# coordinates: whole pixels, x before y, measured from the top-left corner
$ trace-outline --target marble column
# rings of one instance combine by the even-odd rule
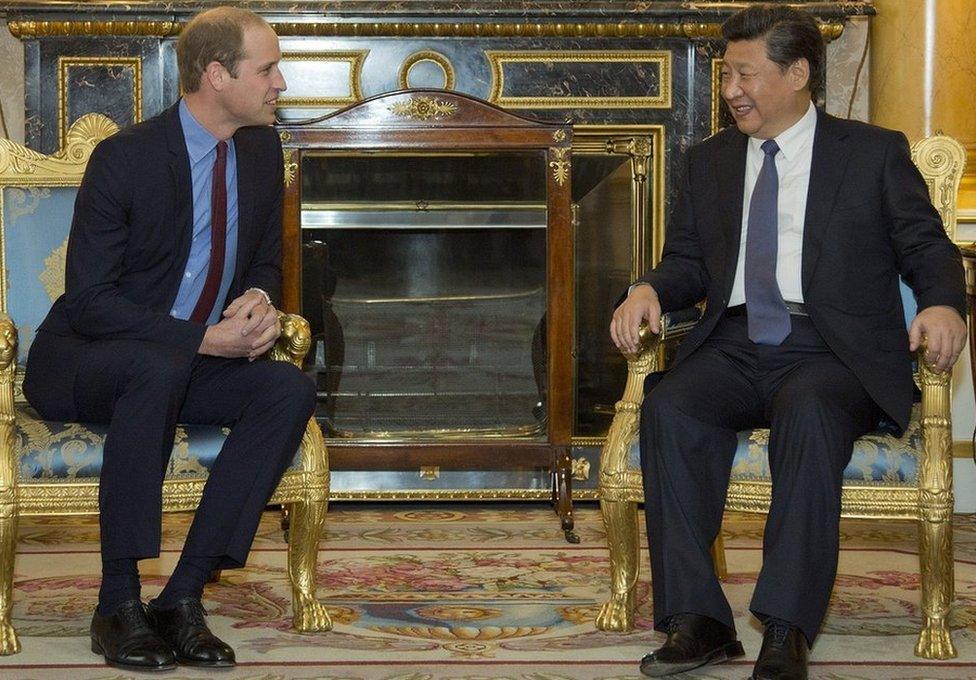
[[[24,140],[24,64],[23,46],[21,42],[10,34],[4,21],[0,21],[0,120],[0,137],[5,136],[22,144]]]
[[[962,142],[968,150],[967,174],[960,194],[960,212],[963,219],[976,221],[976,83],[976,4],[971,0],[875,0],[877,15],[871,22],[871,120],[878,125],[903,130],[912,142],[940,130]]]

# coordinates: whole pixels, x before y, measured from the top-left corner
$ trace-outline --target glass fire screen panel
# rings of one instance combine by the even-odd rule
[[[317,383],[317,416],[328,437],[367,440],[412,440],[512,438],[546,439],[546,199],[545,158],[541,152],[483,155],[468,153],[359,155],[306,152],[302,157],[301,312],[310,322],[314,341],[305,367]]]
[[[575,154],[573,158],[573,199],[575,215],[575,257],[576,333],[575,376],[576,388],[574,437],[601,437],[606,436],[627,376],[626,361],[610,340],[609,328],[616,301],[632,281],[634,230],[632,211],[632,169],[628,155],[607,155]]]

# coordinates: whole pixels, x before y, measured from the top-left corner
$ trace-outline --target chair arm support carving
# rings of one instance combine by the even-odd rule
[[[17,330],[7,313],[0,312],[0,512],[4,512],[4,507],[16,501],[14,489],[16,483],[18,463],[13,439],[15,414],[14,407],[14,379],[16,368],[16,356],[18,337]]]
[[[305,357],[311,347],[311,336],[309,324],[304,318],[298,315],[279,312],[278,316],[281,329],[281,334],[270,352],[270,359],[289,362],[301,369]]]
[[[922,407],[921,418],[923,445],[919,461],[919,502],[920,520],[938,523],[948,522],[954,503],[952,483],[951,392],[950,384],[951,372],[936,373],[924,358],[928,352],[924,340],[918,351],[918,383],[922,393]]]
[[[629,445],[639,428],[639,416],[644,394],[644,382],[647,375],[659,369],[663,345],[680,339],[696,324],[701,315],[698,307],[661,316],[661,334],[654,334],[645,322],[639,328],[639,345],[637,354],[624,353],[628,364],[628,376],[622,399],[615,404],[615,412],[601,456],[600,471],[600,486],[612,494],[611,488],[619,487],[621,476],[626,474],[629,452]]]

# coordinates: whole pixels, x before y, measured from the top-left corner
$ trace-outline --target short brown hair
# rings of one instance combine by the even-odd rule
[[[215,8],[196,15],[183,29],[176,43],[176,51],[181,90],[185,93],[192,93],[199,89],[202,75],[209,64],[216,61],[223,65],[233,77],[237,77],[237,65],[245,57],[244,44],[244,32],[248,27],[267,24],[261,17],[247,10],[225,6]]]

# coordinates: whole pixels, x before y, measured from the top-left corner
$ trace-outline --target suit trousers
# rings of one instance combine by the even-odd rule
[[[187,354],[166,345],[136,340],[104,340],[86,341],[40,332],[31,349],[24,389],[30,403],[45,418],[109,424],[104,444],[99,493],[101,548],[103,559],[156,557],[160,551],[162,487],[178,423],[211,425],[231,428],[211,471],[183,549],[187,555],[221,557],[220,568],[243,567],[264,507],[295,454],[315,405],[315,386],[298,368],[286,362],[222,358]]]
[[[644,398],[641,415],[641,450],[647,530],[651,560],[655,628],[661,630],[670,615],[685,612],[706,615],[734,628],[731,609],[714,572],[709,550],[719,533],[739,430],[768,426],[772,500],[763,539],[763,563],[749,609],[759,618],[774,617],[797,625],[811,644],[819,629],[829,600],[837,568],[842,474],[851,457],[854,440],[877,426],[880,412],[853,373],[828,348],[808,316],[791,315],[792,332],[780,346],[755,345],[748,339],[747,316],[724,316],[702,346],[662,376]]]

